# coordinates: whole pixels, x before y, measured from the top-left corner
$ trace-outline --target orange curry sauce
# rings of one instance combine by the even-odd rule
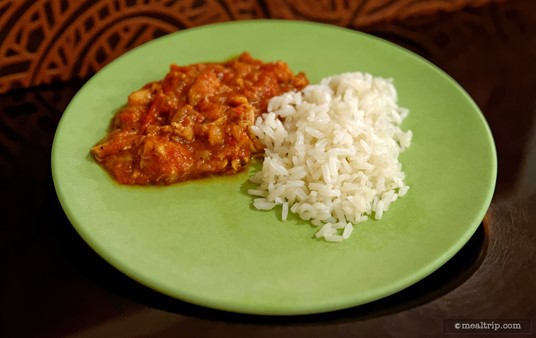
[[[281,61],[266,63],[253,58],[246,52],[237,58],[224,63],[202,63],[185,66],[171,65],[169,72],[163,80],[149,83],[141,89],[130,94],[127,105],[118,112],[114,118],[108,135],[90,150],[94,157],[119,183],[133,185],[168,184],[213,175],[228,175],[237,173],[246,168],[252,155],[263,151],[263,147],[249,131],[256,118],[266,111],[269,99],[290,90],[300,90],[309,83],[303,72],[294,76],[287,64]]]

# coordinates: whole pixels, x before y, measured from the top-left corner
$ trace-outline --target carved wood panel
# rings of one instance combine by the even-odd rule
[[[19,87],[27,87],[75,78],[86,78],[123,53],[145,42],[172,32],[201,25],[225,21],[265,18],[294,19],[323,22],[356,29],[391,20],[403,20],[411,16],[423,15],[439,11],[454,11],[468,5],[479,6],[495,0],[319,0],[312,1],[302,0],[148,0],[0,0],[0,93]]]

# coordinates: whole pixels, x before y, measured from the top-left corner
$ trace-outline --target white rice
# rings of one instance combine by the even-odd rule
[[[324,78],[319,84],[306,86],[301,92],[288,92],[270,100],[267,112],[257,119],[251,130],[266,147],[262,169],[250,179],[260,186],[248,192],[255,197],[254,206],[261,210],[269,210],[278,205],[282,205],[282,220],[286,219],[289,211],[319,227],[315,237],[334,242],[340,242],[350,237],[354,224],[366,221],[370,216],[380,220],[392,203],[407,192],[409,188],[404,182],[405,176],[398,158],[399,154],[411,145],[412,131],[401,131],[400,125],[410,111],[397,105],[397,93],[391,79],[376,77],[366,73],[355,72]]]

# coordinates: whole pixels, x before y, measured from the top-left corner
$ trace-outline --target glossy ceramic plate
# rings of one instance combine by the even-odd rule
[[[413,284],[439,268],[465,244],[482,221],[493,194],[496,176],[496,155],[491,133],[481,112],[462,88],[439,69],[417,56],[388,42],[357,32],[319,24],[283,21],[245,21],[206,26],[169,35],[141,46],[111,63],[89,81],[73,99],[63,115],[54,140],[52,158],[53,177],[58,196],[67,216],[82,238],[102,257],[122,272],[141,283],[166,295],[203,306],[242,313],[284,315],[317,313],[350,307],[388,296]],[[209,61],[223,61],[244,51],[266,61],[282,59],[296,72],[305,71],[312,83],[327,75],[353,71],[362,71],[394,79],[401,106],[411,109],[402,129],[412,129],[414,136],[411,148],[400,157],[411,188],[406,196],[394,203],[381,221],[371,220],[356,226],[350,239],[339,245],[314,239],[316,228],[295,218],[282,222],[278,211],[257,211],[252,208],[252,198],[247,195],[249,172],[232,177],[201,180],[165,187],[131,187],[117,185],[89,154],[89,148],[104,136],[112,116],[126,101],[128,94],[150,81],[163,78],[170,63],[187,64]]]

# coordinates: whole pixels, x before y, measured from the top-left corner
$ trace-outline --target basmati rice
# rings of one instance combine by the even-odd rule
[[[255,197],[254,206],[262,210],[271,209],[278,205],[282,205],[282,220],[286,219],[289,211],[319,227],[315,237],[334,242],[340,242],[350,237],[354,224],[366,221],[371,216],[379,220],[394,201],[406,194],[409,188],[404,182],[405,176],[398,158],[400,153],[411,145],[412,131],[402,131],[400,126],[410,110],[398,106],[396,90],[391,79],[376,77],[366,73],[354,72],[325,78],[318,84],[308,86],[300,92],[289,92],[271,99],[268,106],[268,112],[257,119],[251,130],[266,147],[262,169],[250,179],[260,186],[248,192]]]

